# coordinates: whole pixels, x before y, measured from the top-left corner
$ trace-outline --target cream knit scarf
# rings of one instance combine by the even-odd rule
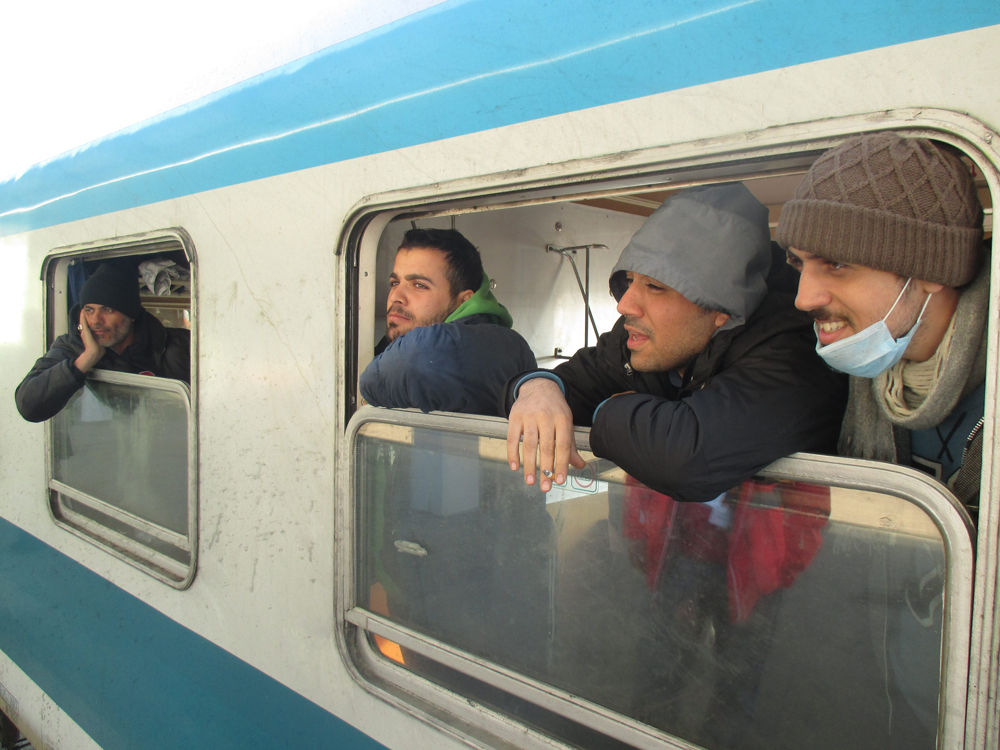
[[[923,363],[903,359],[886,372],[885,389],[882,394],[882,399],[885,409],[892,417],[902,419],[912,416],[924,402],[939,378],[949,349],[955,326],[956,316],[953,315],[938,347],[933,356]]]
[[[842,425],[838,451],[842,455],[892,462],[909,462],[909,455],[897,455],[894,426],[911,431],[935,427],[950,414],[962,397],[980,385],[986,377],[986,325],[989,289],[989,260],[988,256],[981,271],[961,295],[950,327],[935,356],[912,372],[907,372],[915,363],[895,368],[872,379],[851,377],[849,401]]]

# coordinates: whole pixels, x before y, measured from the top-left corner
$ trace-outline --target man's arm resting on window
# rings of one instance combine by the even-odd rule
[[[51,350],[38,360],[15,391],[15,400],[19,412],[24,419],[33,422],[42,422],[54,416],[62,409],[74,394],[84,386],[87,377],[74,364],[77,354],[74,350],[61,347],[58,340]]]

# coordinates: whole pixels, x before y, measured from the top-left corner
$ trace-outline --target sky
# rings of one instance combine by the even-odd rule
[[[17,175],[27,168],[156,115],[438,3],[443,0],[285,0],[269,3],[238,3],[233,0],[173,0],[169,3],[149,3],[132,0],[95,0],[85,3],[62,0],[0,0],[0,182]]]

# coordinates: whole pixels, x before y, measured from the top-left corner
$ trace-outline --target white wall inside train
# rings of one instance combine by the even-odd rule
[[[557,346],[568,357],[584,345],[584,301],[570,262],[560,255],[546,251],[546,246],[569,247],[590,244],[605,244],[608,249],[593,249],[590,254],[590,285],[591,307],[599,332],[609,331],[618,317],[615,301],[609,292],[608,281],[612,268],[631,237],[644,221],[643,217],[570,203],[521,207],[455,216],[455,228],[480,249],[485,271],[496,284],[494,295],[513,315],[515,328],[527,340],[541,366],[553,367],[559,362],[551,359]],[[405,231],[412,227],[409,220],[391,222],[380,239],[376,275],[376,337],[384,333],[388,279],[395,253]],[[416,220],[419,228],[451,228],[451,216]],[[585,280],[585,254],[580,250],[575,257],[580,276]],[[588,344],[595,344],[595,336],[591,328]]]

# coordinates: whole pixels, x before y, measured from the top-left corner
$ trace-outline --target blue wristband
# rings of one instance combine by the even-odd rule
[[[608,397],[610,398],[605,399],[598,404],[593,413],[592,418],[592,425],[596,420],[598,412],[604,404],[606,404],[613,397]]]
[[[538,378],[544,378],[556,382],[565,398],[565,388],[563,383],[559,377],[550,371],[538,371],[529,373],[521,378],[514,387],[513,392],[513,399],[515,402],[518,397],[520,387],[528,380]]]

